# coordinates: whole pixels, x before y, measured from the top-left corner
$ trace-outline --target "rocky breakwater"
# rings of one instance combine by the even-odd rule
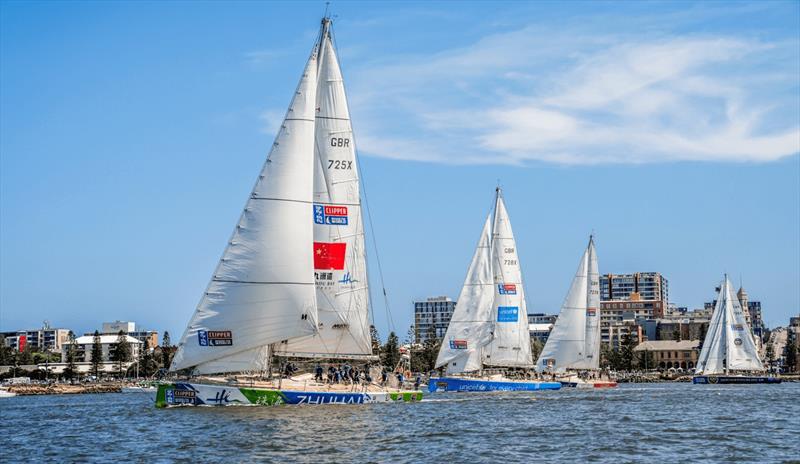
[[[13,385],[8,387],[7,390],[18,395],[40,395],[63,394],[79,394],[102,393],[116,393],[121,391],[121,385],[117,384],[79,384],[75,385],[67,384],[54,384],[44,385],[29,384],[25,385]]]

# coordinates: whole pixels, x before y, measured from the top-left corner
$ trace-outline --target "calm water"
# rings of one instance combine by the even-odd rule
[[[185,408],[156,410],[149,394],[119,394],[0,398],[0,452],[5,462],[36,460],[68,462],[166,462],[170,461],[223,462],[271,461],[368,463],[373,462],[434,462],[448,464],[459,462],[677,462],[800,462],[800,383],[771,386],[695,386],[688,384],[658,384],[624,385],[614,390],[589,391],[570,389],[554,392],[471,394],[442,394],[417,404],[385,404],[358,406]]]

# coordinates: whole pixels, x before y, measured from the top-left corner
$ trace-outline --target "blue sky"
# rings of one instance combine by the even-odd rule
[[[725,271],[738,283],[740,275],[752,299],[761,300],[768,325],[782,325],[800,310],[800,7],[798,2],[708,3],[453,2],[333,3],[335,28],[368,196],[395,329],[404,335],[412,319],[411,300],[424,296],[457,295],[497,182],[503,185],[517,240],[531,311],[557,313],[590,232],[595,230],[601,272],[660,271],[670,279],[672,302],[689,307],[703,306]],[[0,330],[38,327],[43,319],[84,333],[108,320],[125,319],[178,336],[200,297],[262,163],[316,35],[324,3],[191,2],[1,2],[0,7]],[[384,337],[389,325],[373,272],[376,323]]]

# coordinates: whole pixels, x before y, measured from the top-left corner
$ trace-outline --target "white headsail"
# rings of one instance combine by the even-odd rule
[[[589,267],[588,272],[588,286],[585,341],[585,361],[582,368],[587,369],[598,369],[600,360],[601,331],[600,320],[600,279],[598,265],[598,259],[593,238],[591,235],[587,250]]]
[[[229,242],[206,290],[181,339],[170,370],[194,368],[199,372],[226,372],[262,369],[263,361],[260,357],[270,344],[291,338],[315,333],[317,326],[317,308],[312,256],[313,228],[309,218],[313,202],[314,125],[317,82],[317,54],[316,47],[306,65],[304,72],[269,155]]]
[[[536,369],[540,371],[564,372],[568,369],[597,369],[599,364],[600,327],[599,322],[599,276],[593,239],[590,236],[590,242],[581,258],[579,265],[557,319],[537,362]]]
[[[448,374],[475,371],[482,367],[481,360],[482,348],[492,340],[493,324],[491,320],[492,306],[494,298],[494,281],[491,260],[491,236],[492,214],[490,213],[486,220],[453,314],[444,337],[436,362],[436,368],[446,365]]]
[[[495,207],[492,240],[492,260],[495,285],[493,311],[495,325],[494,338],[484,353],[484,364],[492,366],[515,367],[533,367],[525,295],[516,244],[508,214],[499,188],[498,187]]]
[[[713,374],[725,373],[732,370],[743,371],[762,371],[764,367],[758,355],[758,351],[745,318],[741,305],[734,293],[730,282],[726,275],[720,289],[719,295],[697,364],[696,373]]]
[[[319,50],[319,74],[316,104],[314,185],[314,205],[309,207],[309,221],[313,216],[316,290],[319,333],[306,337],[293,339],[276,346],[276,353],[303,357],[372,357],[372,348],[369,327],[369,303],[364,234],[357,163],[353,134],[342,75],[330,33],[330,20],[326,17],[323,21]]]

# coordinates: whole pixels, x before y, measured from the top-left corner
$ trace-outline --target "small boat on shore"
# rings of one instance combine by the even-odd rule
[[[565,387],[590,388],[612,388],[617,386],[617,382],[609,378],[604,378],[599,368],[600,348],[600,305],[598,261],[593,237],[590,236],[588,245],[582,257],[555,324],[536,363],[536,370],[544,375],[551,375]]]
[[[731,284],[726,273],[719,289],[719,294],[698,361],[695,375],[692,380],[694,384],[781,384],[781,378],[766,375],[765,370],[739,300],[734,294]]]
[[[144,384],[140,385],[131,385],[120,388],[122,393],[152,393],[157,391],[157,387],[154,385],[149,385]]]
[[[170,372],[188,372],[191,376],[223,374],[268,378],[257,382],[240,379],[218,381],[200,377],[158,385],[156,407],[194,405],[358,404],[385,401],[419,401],[422,391],[395,390],[372,384],[357,388],[282,379],[270,380],[267,375],[275,358],[336,359],[375,361],[370,334],[369,298],[359,172],[345,89],[331,31],[331,18],[324,18],[315,44],[266,161],[249,196],[239,220],[197,308],[188,323],[170,367]]]
[[[437,358],[436,368],[445,367],[447,376],[429,379],[428,390],[434,392],[530,391],[561,388],[560,382],[544,382],[522,378],[509,378],[501,374],[484,376],[484,368],[522,371],[533,368],[524,289],[515,240],[501,190],[497,187],[494,207],[487,217],[454,311]]]

